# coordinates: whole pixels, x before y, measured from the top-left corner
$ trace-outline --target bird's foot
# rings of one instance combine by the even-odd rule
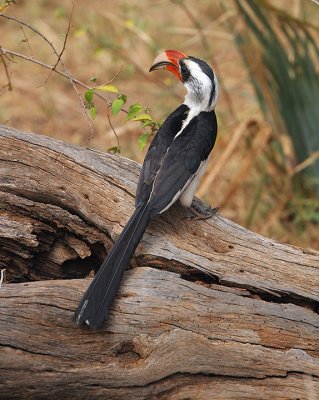
[[[212,217],[217,213],[219,208],[218,207],[214,208],[212,208],[204,203],[198,199],[194,199],[190,208],[189,207],[190,214],[187,218],[187,219],[192,220],[207,219]]]

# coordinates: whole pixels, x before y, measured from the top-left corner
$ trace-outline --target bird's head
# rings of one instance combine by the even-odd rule
[[[218,81],[212,68],[203,60],[190,56],[188,56],[176,50],[167,50],[160,53],[155,59],[150,69],[152,71],[159,69],[165,69],[171,71],[184,85],[187,91],[184,103],[191,109],[198,109],[198,112],[203,111],[209,111],[213,110],[216,104],[218,95]]]

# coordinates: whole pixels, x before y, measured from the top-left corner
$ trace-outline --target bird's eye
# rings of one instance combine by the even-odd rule
[[[190,72],[188,66],[183,62],[181,62],[180,65],[180,69],[181,75],[183,79],[184,83],[189,78],[190,74]]]
[[[185,63],[182,63],[181,66],[181,72],[183,73],[187,73],[188,69]]]

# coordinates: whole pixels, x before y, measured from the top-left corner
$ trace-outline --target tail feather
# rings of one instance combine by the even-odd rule
[[[150,221],[150,215],[147,203],[137,208],[126,225],[118,240],[111,251],[105,259],[96,275],[87,290],[79,304],[74,316],[75,323],[79,325],[85,322],[91,327],[96,328],[101,327],[107,316],[110,307],[120,284],[123,273],[128,267],[132,256],[144,233]]]

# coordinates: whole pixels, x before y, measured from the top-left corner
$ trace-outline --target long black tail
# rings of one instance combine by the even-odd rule
[[[91,283],[79,304],[74,316],[75,323],[79,325],[85,322],[91,327],[98,328],[102,326],[107,317],[109,308],[112,303],[118,289],[123,274],[129,265],[130,260],[146,229],[150,220],[150,215],[147,203],[137,208],[126,225],[118,240],[111,251],[103,262],[98,272]]]

